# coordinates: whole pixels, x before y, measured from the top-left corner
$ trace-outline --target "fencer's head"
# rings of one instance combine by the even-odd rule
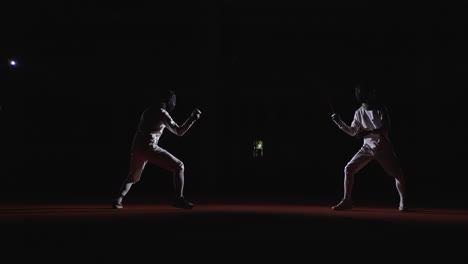
[[[368,82],[361,82],[354,86],[355,97],[359,104],[365,103],[368,104],[375,104],[377,100],[377,90],[373,87],[370,86]]]
[[[165,89],[167,90],[162,90],[159,95],[159,103],[164,105],[166,110],[169,112],[173,111],[176,105],[176,97],[175,92],[169,89]]]

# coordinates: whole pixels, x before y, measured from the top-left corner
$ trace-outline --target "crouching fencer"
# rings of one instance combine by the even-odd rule
[[[399,197],[399,211],[407,211],[408,209],[405,203],[405,177],[394,152],[388,134],[390,123],[388,112],[385,106],[378,101],[376,88],[371,88],[365,85],[357,85],[354,90],[356,98],[361,105],[354,113],[354,117],[350,126],[343,121],[338,114],[334,113],[331,118],[341,130],[352,136],[356,136],[363,139],[363,145],[351,159],[344,168],[344,192],[342,200],[336,205],[331,208],[334,210],[345,210],[352,209],[353,205],[352,200],[352,192],[355,175],[369,163],[373,160],[377,161],[387,174],[395,178],[395,182]]]
[[[155,105],[148,107],[142,114],[136,131],[133,139],[130,158],[130,164],[128,174],[121,187],[118,196],[114,201],[113,208],[118,209],[123,208],[122,202],[132,186],[139,181],[147,162],[154,164],[168,171],[172,172],[175,191],[175,200],[173,206],[179,208],[190,209],[195,206],[184,198],[184,163],[166,150],[159,146],[158,142],[165,128],[177,136],[183,136],[200,117],[201,113],[200,109],[195,109],[182,125],[178,126],[169,113],[175,108],[176,102],[176,94],[171,90],[167,90],[162,92]]]

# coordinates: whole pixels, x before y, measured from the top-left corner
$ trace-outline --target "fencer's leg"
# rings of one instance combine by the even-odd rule
[[[348,165],[345,168],[345,174],[343,186],[344,190],[343,197],[341,201],[336,205],[332,207],[333,210],[338,211],[343,210],[352,209],[352,199],[351,197],[354,180],[355,173],[349,170]]]
[[[399,207],[398,207],[400,211],[407,211],[408,209],[406,203],[406,183],[405,176],[396,156],[391,147],[392,146],[388,146],[380,152],[376,159],[383,168],[387,174],[395,179],[395,184],[399,197]]]
[[[131,182],[127,182],[123,184],[120,190],[118,198],[116,199],[118,203],[122,203],[123,198],[124,198],[129,191],[132,186],[135,183]]]
[[[185,200],[184,195],[184,163],[178,159],[173,155],[167,151],[162,148],[158,148],[154,150],[154,151],[149,161],[173,173],[173,181],[175,192],[175,201],[174,206],[179,208],[190,209],[194,207],[193,204]]]
[[[133,185],[135,183],[139,181],[144,168],[147,162],[143,157],[143,156],[137,153],[131,153],[130,167],[127,178],[122,184],[119,191],[118,197],[114,200],[113,208],[118,209],[124,208],[123,207],[122,203],[124,198],[127,194]]]
[[[402,211],[407,211],[408,209],[406,205],[406,184],[404,178],[399,179],[395,178],[395,182],[397,190],[398,191],[400,200],[399,205],[399,210]]]
[[[347,167],[345,169],[344,188],[343,200],[352,200],[352,191],[354,183],[355,172],[349,170],[347,165]]]
[[[344,178],[343,189],[344,187],[343,197],[339,204],[331,208],[334,210],[341,210],[352,209],[352,193],[354,182],[355,175],[365,166],[370,162],[373,158],[372,152],[371,152],[365,148],[361,148],[353,157],[347,164],[344,169]]]
[[[184,197],[184,166],[183,162],[179,161],[175,167],[174,169],[173,176],[173,182],[175,190],[176,199],[180,199]]]
[[[184,195],[184,164],[180,161],[178,161],[175,167],[174,176],[174,184],[176,192],[176,199],[173,205],[174,206],[179,208],[188,209],[192,209],[195,205],[185,200]]]

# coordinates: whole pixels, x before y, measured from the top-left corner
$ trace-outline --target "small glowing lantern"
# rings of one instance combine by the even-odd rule
[[[254,140],[253,143],[253,157],[255,158],[259,158],[263,157],[263,147],[264,145],[262,140]]]

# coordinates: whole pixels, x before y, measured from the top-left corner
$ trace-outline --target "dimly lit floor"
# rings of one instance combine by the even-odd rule
[[[4,241],[8,239],[10,245],[40,247],[86,244],[112,247],[126,241],[152,241],[213,239],[217,240],[276,239],[336,240],[349,239],[384,239],[427,240],[443,238],[456,240],[468,236],[468,210],[462,209],[422,208],[413,208],[407,213],[402,213],[393,208],[382,206],[356,206],[352,211],[336,212],[331,210],[329,206],[321,203],[285,203],[224,200],[213,200],[200,201],[193,210],[178,209],[171,207],[169,202],[146,202],[134,201],[126,203],[124,209],[116,210],[111,208],[109,203],[99,202],[95,203],[43,204],[0,204],[0,230]]]

